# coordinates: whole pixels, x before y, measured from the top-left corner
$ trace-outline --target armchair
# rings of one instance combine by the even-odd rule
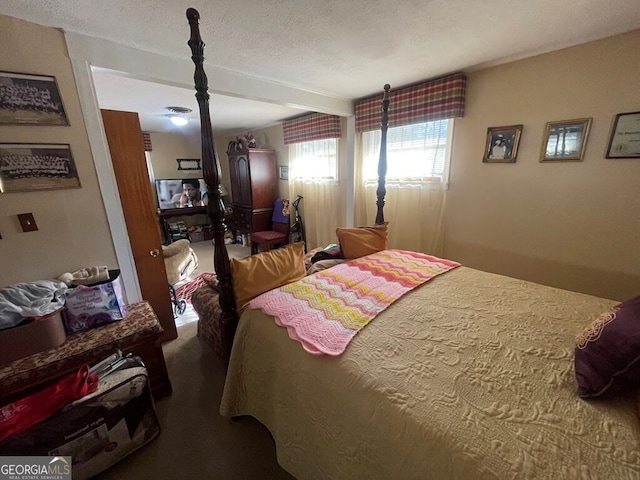
[[[198,263],[197,256],[190,246],[189,240],[185,239],[180,239],[167,246],[163,246],[163,253],[167,277],[169,285],[174,285],[185,279],[196,270]]]

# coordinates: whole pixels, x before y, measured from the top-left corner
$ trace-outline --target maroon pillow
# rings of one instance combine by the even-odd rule
[[[640,386],[640,295],[616,306],[610,311],[603,314],[590,324],[584,332],[578,337],[575,352],[575,371],[579,395],[584,398],[601,398],[618,396],[637,391]]]

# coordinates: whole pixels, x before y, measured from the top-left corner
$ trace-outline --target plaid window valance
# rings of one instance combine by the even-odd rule
[[[464,115],[466,83],[466,73],[457,73],[451,75],[396,89],[391,89],[389,96],[389,128],[394,127],[437,120],[460,117]],[[381,117],[381,102],[382,94],[371,97],[368,97],[357,102],[355,108],[355,124],[357,133],[380,129]]]
[[[152,145],[151,140],[150,133],[146,132],[142,132],[145,151],[152,151]]]
[[[340,138],[341,134],[340,123],[340,117],[321,113],[312,113],[284,121],[283,124],[284,144],[290,144],[332,138]]]

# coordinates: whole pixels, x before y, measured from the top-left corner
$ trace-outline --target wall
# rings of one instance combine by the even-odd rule
[[[117,267],[115,253],[98,184],[75,83],[63,36],[60,31],[0,15],[0,64],[4,71],[50,75],[56,78],[71,126],[1,126],[0,131],[0,143],[69,143],[79,174],[81,188],[58,190],[0,194],[0,263],[0,287],[19,282],[55,277],[62,273],[97,265],[106,265],[113,269]],[[39,231],[23,233],[19,226],[16,214],[33,212]]]
[[[445,215],[445,255],[469,266],[550,285],[616,299],[624,299],[640,293],[640,194],[640,159],[604,159],[612,122],[617,113],[640,111],[640,48],[640,30],[626,34],[469,74],[465,118],[456,121],[450,187],[447,195]],[[539,163],[545,122],[580,118],[593,117],[583,162]],[[482,163],[487,127],[524,124],[516,164]]]
[[[149,154],[154,179],[169,178],[203,178],[203,169],[180,171],[176,159],[181,158],[196,158],[201,160],[202,156],[200,131],[183,133],[179,132],[169,133],[150,132],[153,151]],[[225,137],[214,137],[215,149],[221,165],[221,182],[230,194],[229,169],[226,148],[229,140]],[[230,197],[224,199],[226,204],[230,202]]]
[[[258,148],[270,148],[276,150],[276,166],[289,166],[288,151],[288,146],[284,144],[283,129],[281,124],[277,124],[266,128],[254,130],[253,132]],[[286,180],[280,180],[277,173],[278,191],[279,198],[289,198],[289,182]]]
[[[179,171],[176,159],[181,158],[201,158],[201,145],[199,135],[197,138],[182,132],[178,131],[168,133],[150,132],[153,150],[149,154],[154,178],[158,179],[169,178],[197,178],[202,176],[202,170],[197,171],[195,170]]]

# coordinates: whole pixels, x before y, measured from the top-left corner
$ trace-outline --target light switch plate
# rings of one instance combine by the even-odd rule
[[[36,222],[32,213],[26,213],[24,214],[17,214],[18,218],[23,231],[24,232],[37,231],[38,229]]]

